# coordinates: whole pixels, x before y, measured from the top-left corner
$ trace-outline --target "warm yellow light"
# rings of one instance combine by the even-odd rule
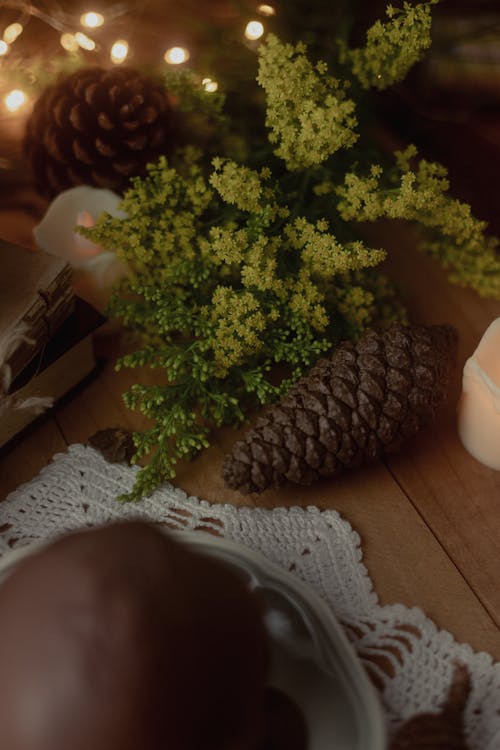
[[[17,89],[9,92],[4,98],[4,102],[5,106],[8,111],[13,113],[20,109],[26,102],[27,100],[26,94],[22,91]]]
[[[272,16],[276,15],[276,11],[274,7],[270,5],[264,4],[260,4],[257,9],[260,14],[266,16]]]
[[[70,52],[74,52],[78,50],[79,45],[73,34],[69,33],[63,33],[60,38],[60,43],[62,47],[66,50]]]
[[[0,40],[0,56],[3,56],[7,54],[9,50],[9,48],[6,42],[2,40]]]
[[[264,33],[264,28],[263,24],[259,21],[250,21],[247,25],[245,31],[245,37],[250,40],[256,40],[260,38]]]
[[[96,46],[95,42],[83,33],[78,31],[75,35],[75,39],[79,46],[84,49],[90,51],[94,50]]]
[[[209,93],[213,93],[217,91],[218,89],[218,83],[209,78],[206,78],[202,80],[202,85],[205,91]]]
[[[111,49],[110,55],[112,63],[118,64],[122,63],[126,58],[128,54],[129,48],[128,42],[124,40],[117,40],[113,45]]]
[[[23,31],[23,25],[17,22],[11,24],[7,26],[3,34],[3,40],[8,44],[12,44],[20,35]]]
[[[94,12],[87,12],[80,17],[80,24],[88,28],[96,28],[102,26],[104,22],[104,18],[102,14]]]
[[[172,47],[165,52],[164,58],[167,63],[172,64],[181,64],[185,62],[189,59],[190,55],[188,50],[184,48],[180,47]]]

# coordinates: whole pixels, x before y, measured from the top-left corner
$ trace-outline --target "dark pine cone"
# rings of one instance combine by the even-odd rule
[[[44,196],[52,198],[65,189],[82,184],[93,185],[122,192],[127,187],[131,177],[144,174],[147,162],[156,161],[161,154],[168,153],[172,145],[173,127],[173,115],[167,93],[161,85],[131,68],[118,68],[107,70],[95,67],[82,69],[46,89],[39,98],[28,121],[24,144],[25,152],[30,161],[36,188]]]
[[[132,458],[136,451],[133,440],[132,433],[121,428],[109,428],[97,432],[88,439],[88,444],[101,453],[105,460],[111,463],[126,463],[130,465]]]
[[[357,343],[345,342],[338,347],[330,358],[318,361],[308,375],[299,380],[284,399],[269,409],[243,441],[237,442],[224,460],[222,474],[227,486],[245,493],[260,491],[287,481],[307,485],[320,477],[332,476],[344,469],[357,467],[365,462],[375,460],[385,453],[397,450],[404,441],[414,435],[422,424],[430,420],[445,399],[456,356],[457,334],[451,326],[406,326],[394,324],[384,332],[368,331]]]

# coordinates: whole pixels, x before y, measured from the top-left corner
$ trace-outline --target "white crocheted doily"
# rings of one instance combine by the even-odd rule
[[[210,504],[192,497],[168,484],[138,504],[118,503],[115,497],[130,490],[134,482],[135,469],[108,463],[92,448],[73,445],[35,478],[15,491],[0,507],[0,553],[77,528],[105,523],[120,518],[140,518],[163,522],[176,529],[209,530],[258,550],[272,561],[310,585],[328,604],[344,626],[360,658],[381,689],[382,700],[392,729],[414,713],[438,710],[447,693],[456,663],[466,664],[472,676],[472,688],[465,714],[467,734],[471,750],[498,750],[500,746],[500,667],[487,653],[475,653],[467,644],[458,644],[448,632],[441,631],[417,608],[410,609],[400,605],[380,606],[363,562],[359,535],[334,511],[321,511],[314,507],[266,510]]]

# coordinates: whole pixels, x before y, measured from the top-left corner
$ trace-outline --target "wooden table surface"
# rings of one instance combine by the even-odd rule
[[[500,661],[500,474],[481,465],[468,455],[456,437],[455,412],[464,361],[472,352],[488,324],[500,314],[500,304],[479,298],[476,294],[450,285],[435,264],[415,251],[410,231],[401,225],[370,227],[370,238],[383,244],[390,252],[387,271],[403,285],[412,319],[426,323],[451,322],[460,333],[459,358],[450,402],[433,425],[425,429],[397,455],[385,461],[306,488],[291,486],[262,494],[243,497],[225,488],[219,475],[222,455],[237,436],[232,428],[216,433],[211,447],[190,464],[181,468],[175,483],[187,492],[214,503],[226,502],[269,507],[298,505],[337,509],[360,534],[365,562],[382,604],[399,602],[409,606],[418,606],[442,628],[449,630],[458,641],[469,643],[474,649],[487,651]],[[99,375],[65,404],[57,408],[0,458],[0,500],[21,483],[31,480],[52,457],[72,443],[86,441],[96,430],[116,426],[135,428],[142,424],[140,415],[125,410],[121,396],[137,375],[132,372],[114,372],[111,354],[118,347],[117,335],[102,333],[96,345],[100,353],[107,352],[108,360]],[[33,219],[25,210],[0,212],[0,237],[29,244]]]

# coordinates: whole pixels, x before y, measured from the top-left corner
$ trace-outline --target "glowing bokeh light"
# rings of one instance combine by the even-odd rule
[[[213,93],[217,91],[218,89],[218,83],[215,81],[209,78],[204,78],[202,81],[202,85],[205,91],[209,93]]]
[[[96,46],[95,42],[85,34],[81,32],[77,32],[74,37],[79,46],[87,51],[91,51],[95,50]]]
[[[263,24],[259,21],[250,21],[247,25],[245,31],[245,37],[250,40],[256,40],[260,38],[264,33],[264,28]]]
[[[13,113],[17,111],[26,103],[27,99],[26,95],[22,90],[16,89],[9,92],[4,98],[4,103],[6,108],[9,112]]]
[[[104,18],[102,14],[94,12],[87,12],[80,17],[80,24],[88,28],[96,28],[102,26],[104,22]]]
[[[257,10],[261,15],[268,16],[272,16],[276,15],[276,11],[274,7],[270,5],[266,4],[262,4],[258,6]]]
[[[181,64],[185,62],[189,59],[190,55],[188,50],[184,48],[180,47],[172,47],[167,50],[164,56],[165,61],[170,64],[174,64],[176,65]]]
[[[125,40],[117,40],[113,45],[111,49],[110,55],[111,61],[115,64],[119,64],[123,62],[126,58],[128,56],[129,48],[128,42]]]
[[[9,48],[7,43],[5,41],[1,40],[0,41],[0,56],[4,56],[5,55],[9,52]]]
[[[79,45],[73,34],[69,33],[63,33],[60,38],[60,43],[62,47],[66,50],[70,52],[74,52],[78,50]]]
[[[7,26],[3,34],[3,40],[8,44],[12,44],[20,35],[23,31],[23,26],[18,21]]]

